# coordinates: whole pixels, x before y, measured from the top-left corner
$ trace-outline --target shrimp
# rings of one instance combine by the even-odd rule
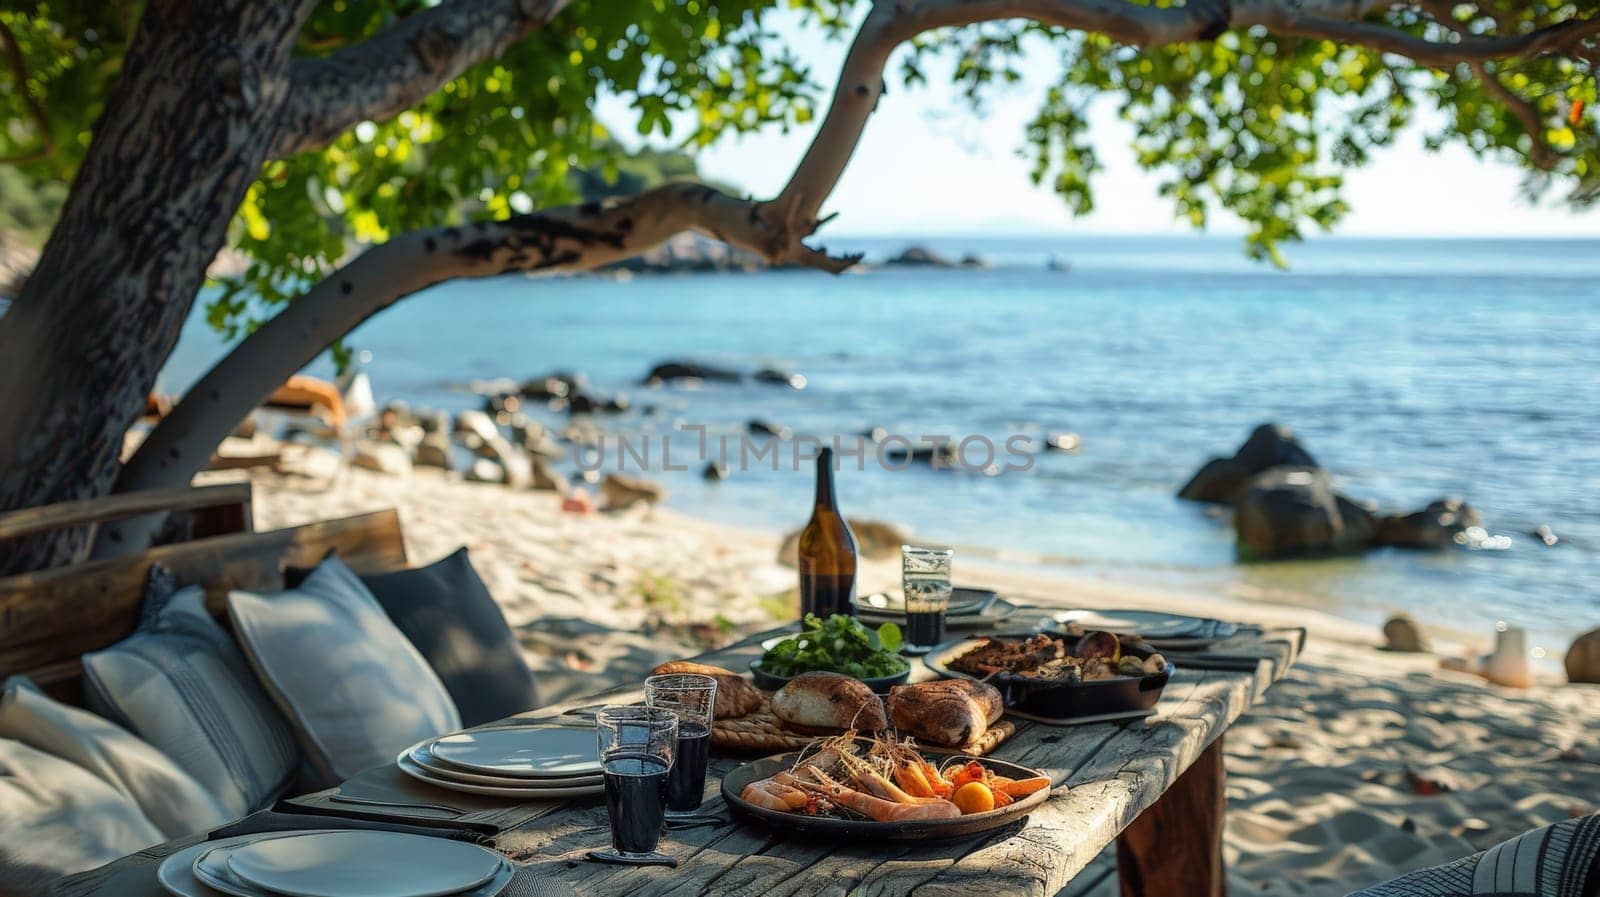
[[[804,790],[824,796],[833,803],[877,821],[895,822],[954,818],[961,815],[960,810],[952,803],[938,799],[911,803],[905,803],[879,798],[847,787],[833,780],[819,770],[813,768],[809,771],[817,783],[803,783]]]
[[[804,790],[781,783],[775,777],[748,783],[741,793],[742,799],[758,807],[779,812],[803,812],[812,796]]]

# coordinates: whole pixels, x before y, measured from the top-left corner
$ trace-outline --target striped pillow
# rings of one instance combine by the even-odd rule
[[[1590,815],[1547,826],[1498,844],[1486,851],[1440,866],[1423,869],[1355,893],[1348,897],[1529,897],[1587,897],[1600,893],[1600,815]]]
[[[241,816],[268,805],[287,790],[298,768],[298,752],[290,727],[259,686],[234,641],[204,609],[204,593],[197,585],[172,592],[170,576],[160,569],[153,570],[140,625],[133,635],[109,648],[83,657],[89,707],[117,722],[166,754],[210,791],[233,816]]]

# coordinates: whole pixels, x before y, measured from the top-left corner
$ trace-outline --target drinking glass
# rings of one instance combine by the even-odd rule
[[[646,706],[670,710],[677,718],[676,752],[668,779],[666,811],[669,818],[690,815],[699,809],[703,799],[717,684],[713,677],[696,674],[665,674],[648,677],[645,682]]]
[[[677,865],[675,860],[656,851],[664,825],[668,778],[673,764],[677,735],[677,717],[669,710],[645,706],[607,706],[598,712],[596,728],[612,837],[612,849],[589,851],[589,857],[599,861],[638,865]]]
[[[906,653],[917,654],[925,653],[944,640],[945,619],[952,593],[951,572],[953,553],[951,549],[902,545],[902,583],[905,600],[906,628],[904,643]]]

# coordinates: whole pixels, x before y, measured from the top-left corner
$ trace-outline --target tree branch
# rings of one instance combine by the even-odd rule
[[[12,31],[4,22],[0,20],[0,42],[4,43],[7,60],[16,81],[18,93],[22,97],[37,125],[41,142],[39,147],[31,151],[0,159],[0,164],[21,164],[47,158],[55,152],[55,144],[46,113],[42,106],[32,94],[27,85],[28,73],[26,63],[21,53],[20,45]]]
[[[497,56],[533,31],[546,25],[566,4],[568,0],[452,0],[402,20],[365,41],[327,56],[298,59],[290,66],[290,97],[271,156],[278,158],[323,147],[347,129],[364,120],[383,120],[415,105],[474,64]]]
[[[519,272],[556,273],[588,270],[640,254],[682,231],[694,230],[761,255],[771,263],[799,265],[837,273],[858,262],[859,256],[836,257],[770,230],[762,213],[764,203],[732,197],[704,184],[682,183],[660,187],[620,202],[565,207],[499,221],[430,229],[406,234],[369,249],[299,297],[246,338],[196,384],[150,434],[122,471],[117,492],[187,484],[228,434],[281,383],[362,322],[405,297],[442,281]],[[147,520],[103,529],[100,550],[131,551],[147,543],[157,524]]]
[[[1486,91],[1509,109],[1522,125],[1530,140],[1528,159],[1535,166],[1546,171],[1554,170],[1557,162],[1557,154],[1544,137],[1545,128],[1538,111],[1532,103],[1515,93],[1502,82],[1497,73],[1488,69],[1485,63],[1472,63],[1472,71],[1482,83]]]

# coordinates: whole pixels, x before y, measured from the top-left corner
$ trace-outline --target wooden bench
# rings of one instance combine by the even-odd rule
[[[82,655],[111,645],[135,630],[150,568],[158,562],[172,572],[180,585],[198,584],[206,587],[208,608],[225,621],[222,604],[229,589],[282,590],[285,566],[313,566],[332,550],[358,572],[378,572],[408,565],[398,514],[394,509],[267,532],[251,531],[248,483],[134,494],[21,511],[0,516],[0,538],[15,538],[65,526],[79,526],[163,510],[224,509],[211,530],[189,541],[163,545],[135,554],[0,578],[0,678],[21,673],[61,700],[82,703]],[[233,527],[217,535],[215,526]]]

